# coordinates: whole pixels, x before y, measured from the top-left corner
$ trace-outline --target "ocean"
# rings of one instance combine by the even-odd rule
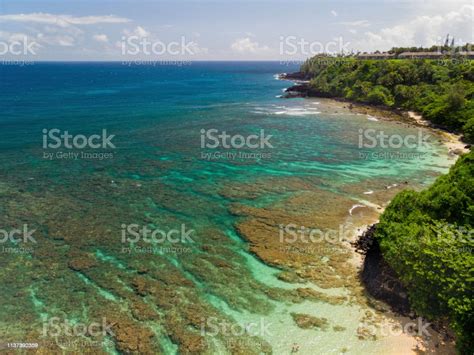
[[[180,66],[109,63],[48,63],[19,66],[0,65],[0,213],[0,297],[0,342],[24,342],[48,352],[71,351],[117,354],[130,352],[175,354],[180,353],[226,354],[230,353],[371,354],[388,353],[413,346],[391,333],[379,334],[383,326],[397,321],[371,307],[356,274],[358,262],[349,243],[361,227],[376,220],[389,199],[404,188],[422,189],[453,163],[432,131],[350,110],[347,104],[324,99],[282,98],[283,92],[292,82],[277,80],[277,73],[296,71],[299,67],[276,62],[192,62]],[[392,137],[427,136],[428,144],[418,144],[415,148],[366,144],[366,134],[381,132]]]

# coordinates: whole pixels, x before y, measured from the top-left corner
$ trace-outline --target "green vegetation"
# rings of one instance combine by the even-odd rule
[[[459,159],[447,175],[442,176],[429,188],[421,192],[405,191],[397,195],[383,214],[374,235],[379,241],[385,259],[397,273],[408,291],[411,306],[420,314],[430,319],[447,319],[457,334],[458,351],[463,354],[471,354],[474,347],[474,233],[473,227],[474,217],[474,152],[470,152]]]
[[[460,52],[467,52],[472,50],[472,44],[468,43],[459,46],[455,46],[455,39],[448,35],[445,40],[444,45],[440,46],[441,45],[435,45],[427,48],[423,47],[395,47],[388,51],[390,53],[399,54],[405,52],[439,52],[450,55],[455,55]]]
[[[311,78],[310,85],[312,94],[324,97],[338,97],[364,103],[417,111],[432,122],[450,129],[462,131],[469,142],[474,142],[474,65],[472,60],[455,60],[448,59],[444,61],[425,59],[394,59],[372,60],[359,59],[351,57],[324,57],[318,56],[310,59],[302,65],[301,71]]]

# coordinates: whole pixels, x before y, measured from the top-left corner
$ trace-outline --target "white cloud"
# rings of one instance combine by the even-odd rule
[[[356,27],[369,27],[370,25],[369,21],[365,20],[359,20],[355,21],[348,21],[338,22],[337,24],[349,26]]]
[[[111,15],[107,16],[86,16],[80,17],[64,14],[38,13],[29,13],[27,14],[18,14],[0,15],[0,23],[11,22],[21,25],[26,31],[30,33],[30,37],[42,47],[45,45],[53,46],[70,47],[83,43],[84,39],[84,31],[77,26],[90,26],[104,24],[118,24],[130,22],[131,20],[121,17]],[[91,37],[95,40],[101,42],[107,42],[109,38],[104,34],[98,34]]]
[[[331,10],[330,13],[335,17],[339,16],[338,15],[338,14],[335,10]]]
[[[190,49],[193,54],[193,55],[202,54],[207,54],[209,50],[207,49],[209,48],[201,47],[200,47],[198,43],[194,42],[191,42],[189,45]]]
[[[357,30],[355,29],[349,29],[349,32],[353,34],[357,34]]]
[[[83,40],[84,35],[84,31],[74,26],[63,27],[59,27],[51,25],[44,25],[36,29],[36,41],[41,42],[39,43],[50,45],[54,45],[66,47],[70,47]]]
[[[42,31],[49,35],[56,34],[67,34],[76,37],[80,36],[84,34],[84,31],[75,26],[65,27],[60,27],[48,25],[44,26],[42,26]]]
[[[93,39],[98,42],[107,43],[109,40],[106,34],[95,34],[97,35],[93,35]]]
[[[253,53],[264,52],[269,50],[269,47],[265,45],[261,47],[257,41],[253,41],[248,37],[246,38],[242,38],[238,39],[234,42],[231,44],[231,48],[234,52],[243,53]]]
[[[82,25],[105,24],[109,24],[126,23],[132,21],[129,19],[112,15],[104,16],[89,16],[79,17],[63,14],[37,13],[31,13],[29,14],[20,14],[0,15],[0,22],[4,22],[8,21],[12,22],[33,23],[53,25],[63,27],[67,27],[71,25]]]
[[[70,35],[66,34],[60,34],[51,32],[50,30],[48,34],[38,32],[34,35],[29,35],[25,33],[13,33],[5,31],[0,31],[0,40],[5,41],[10,43],[14,42],[27,43],[34,43],[35,48],[42,48],[46,45],[53,45],[60,46],[69,47],[74,45],[76,41],[74,37]]]
[[[406,23],[384,28],[378,31],[373,31],[365,32],[365,38],[355,44],[354,49],[371,51],[378,50],[386,50],[393,47],[408,46],[426,46],[439,45],[443,44],[445,38],[448,33],[456,38],[456,40],[463,43],[468,42],[473,43],[473,18],[474,6],[466,5],[461,7],[458,11],[451,11],[442,15],[428,16],[418,16],[412,20]]]
[[[74,45],[76,41],[74,37],[70,35],[45,35],[42,33],[38,33],[37,38],[36,38],[39,42],[44,44],[60,46],[67,47],[74,46]]]
[[[54,38],[56,44],[60,46],[65,46],[69,47],[70,46],[74,46],[75,42],[75,40],[73,37],[69,36],[56,36],[58,37]]]
[[[122,32],[127,36],[135,36],[139,38],[143,38],[148,37],[150,36],[150,32],[149,32],[142,27],[141,26],[137,26],[136,28],[132,30],[129,30],[127,29]]]

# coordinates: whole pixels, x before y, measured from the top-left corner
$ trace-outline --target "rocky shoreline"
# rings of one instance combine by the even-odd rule
[[[370,295],[376,299],[381,300],[388,304],[395,312],[405,316],[410,316],[410,307],[407,293],[405,288],[399,280],[395,272],[384,259],[378,242],[375,238],[374,233],[378,225],[373,223],[353,244],[356,251],[364,255],[364,259],[362,269],[360,273],[361,279],[366,289]]]
[[[351,243],[355,250],[363,256],[363,263],[360,272],[360,278],[368,294],[377,301],[381,301],[389,306],[392,312],[397,315],[413,320],[419,316],[411,309],[407,291],[392,268],[385,260],[381,251],[380,246],[375,236],[375,232],[377,227],[377,223],[371,225],[359,236],[357,240]],[[449,327],[445,320],[434,321],[430,319],[429,324],[429,328],[437,333],[437,340],[432,344],[437,351],[441,344],[443,345],[443,351],[451,351],[454,347],[455,337],[453,332]]]
[[[359,272],[359,278],[367,294],[373,299],[387,305],[397,319],[404,319],[413,320],[417,316],[410,307],[407,290],[400,281],[397,275],[384,258],[378,242],[374,235],[378,222],[373,223],[366,225],[366,230],[357,236],[355,241],[351,243],[356,252],[362,256]],[[377,105],[373,105],[356,102],[318,92],[310,87],[310,78],[303,73],[299,73],[283,74],[278,77],[282,80],[294,81],[294,85],[286,89],[282,98],[310,98],[329,99],[340,104],[344,108],[356,113],[365,114],[381,119],[396,121],[408,125],[428,128],[438,135],[443,143],[448,148],[449,155],[456,158],[470,150],[471,146],[462,141],[462,136],[443,127],[435,125],[413,112],[407,112],[399,108],[393,108]],[[431,323],[430,327],[436,334],[431,341],[418,343],[417,349],[421,349],[444,353],[453,353],[455,338],[453,333],[443,321]],[[386,310],[386,305],[381,307]]]

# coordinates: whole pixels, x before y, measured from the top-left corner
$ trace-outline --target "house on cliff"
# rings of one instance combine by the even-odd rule
[[[403,59],[438,59],[443,58],[444,54],[440,52],[403,52],[398,55],[398,58]]]

